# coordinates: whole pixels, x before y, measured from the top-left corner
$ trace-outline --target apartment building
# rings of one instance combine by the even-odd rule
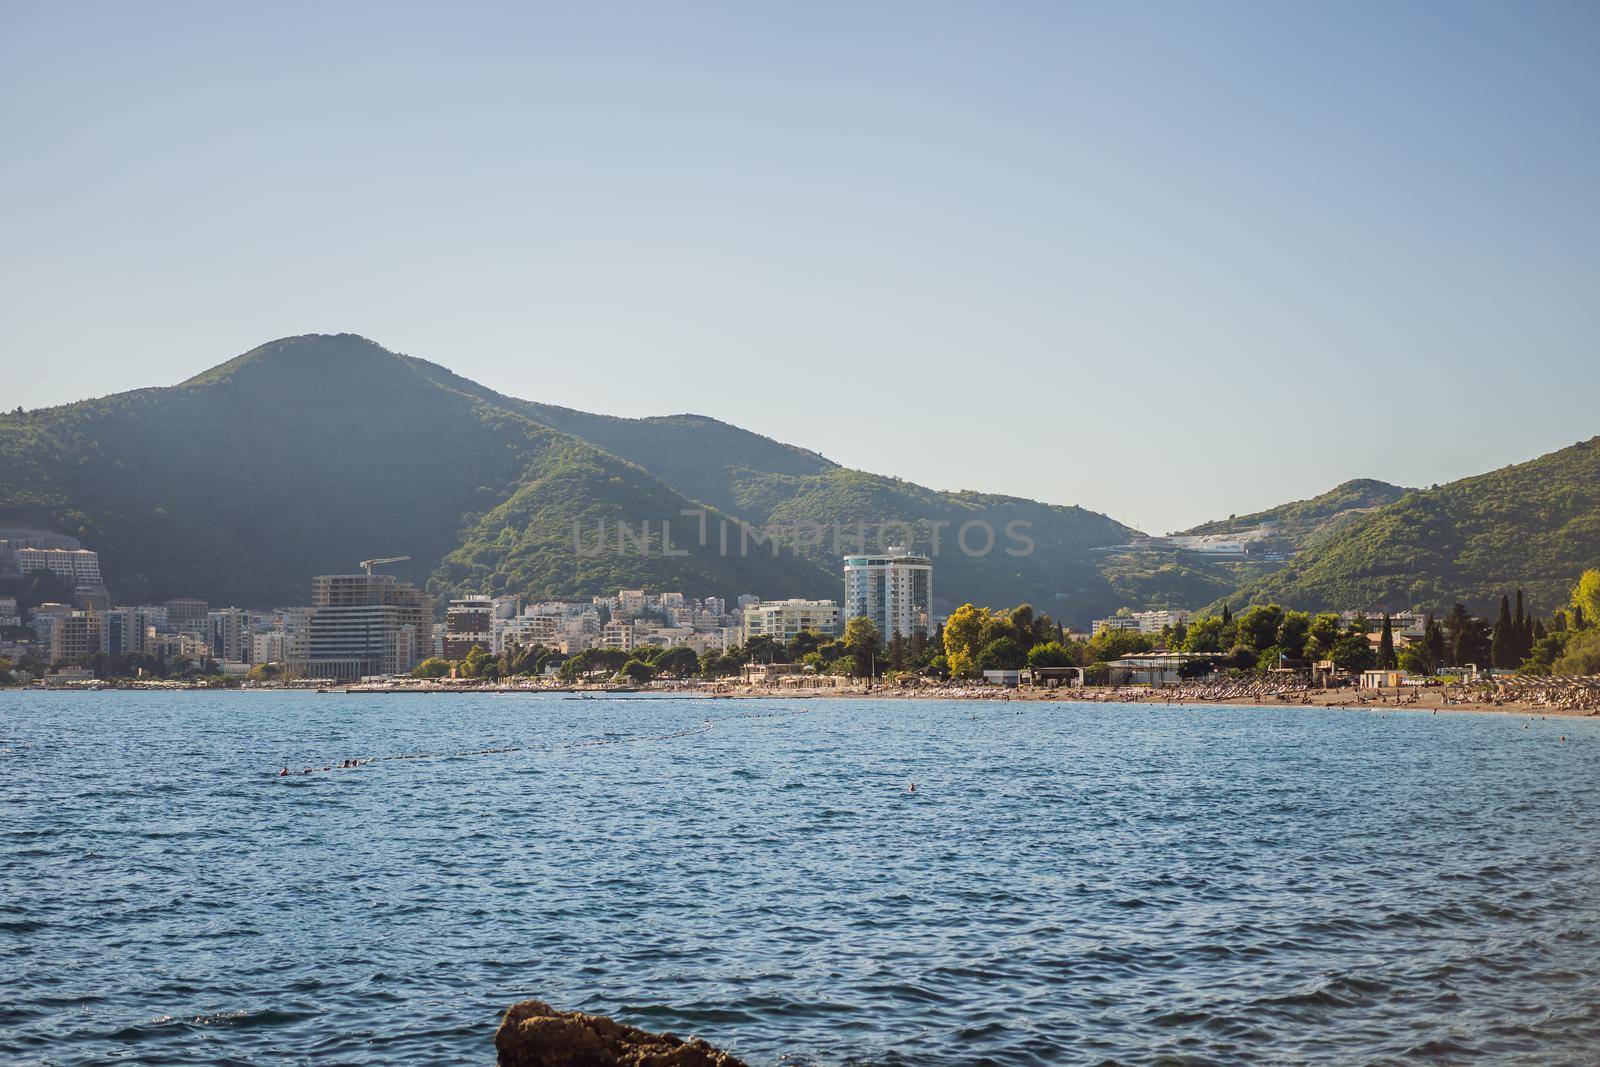
[[[423,592],[391,575],[375,574],[322,575],[313,579],[309,659],[302,666],[308,677],[346,681],[369,675],[407,673],[427,654],[432,622],[432,602]]]
[[[892,548],[880,555],[853,555],[844,558],[845,597],[844,604],[844,622],[860,617],[870,618],[886,641],[897,633],[904,637],[920,632],[931,636],[934,627],[932,562],[930,558],[910,553],[902,548]]]
[[[444,649],[445,658],[456,660],[463,659],[475,645],[487,652],[494,650],[494,626],[495,604],[491,598],[473,595],[451,601],[447,610]]]
[[[40,572],[52,573],[74,587],[80,584],[95,586],[102,584],[98,553],[87,549],[43,548],[20,548],[14,552],[14,563],[17,573],[23,576]]]
[[[840,608],[836,602],[828,600],[789,599],[778,601],[763,601],[744,610],[742,616],[742,640],[746,643],[756,636],[767,636],[784,643],[805,630],[815,630],[832,636],[839,632]]]

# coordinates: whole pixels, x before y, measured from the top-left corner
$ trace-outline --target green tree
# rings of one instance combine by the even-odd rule
[[[1308,628],[1304,654],[1307,659],[1314,662],[1328,659],[1335,644],[1341,636],[1341,627],[1339,615],[1332,613],[1321,613],[1313,617]]]
[[[1236,642],[1259,651],[1276,643],[1279,629],[1284,619],[1283,609],[1275,604],[1253,606],[1244,611],[1236,620]]]
[[[1007,669],[1018,669],[1025,664],[1027,655],[1011,636],[1003,636],[992,641],[979,651],[975,659],[975,668],[980,671]]]
[[[1102,629],[1091,638],[1085,651],[1088,662],[1111,662],[1124,655],[1151,651],[1153,644],[1151,637],[1135,630],[1107,627]]]
[[[435,679],[448,676],[451,670],[451,663],[443,658],[431,657],[424,660],[415,667],[411,673],[414,678],[425,679]]]
[[[1193,621],[1188,627],[1185,637],[1183,650],[1192,653],[1218,653],[1223,651],[1225,646],[1225,628],[1222,618],[1215,616],[1204,616]]]
[[[1391,616],[1386,612],[1383,617],[1380,643],[1377,655],[1377,665],[1378,669],[1392,670],[1398,668],[1398,662],[1394,642]]]
[[[1287,610],[1284,614],[1278,630],[1276,644],[1285,650],[1291,660],[1298,661],[1304,659],[1304,651],[1312,620],[1309,614],[1303,611]]]
[[[1353,629],[1343,635],[1334,643],[1329,656],[1337,670],[1348,673],[1357,673],[1370,669],[1374,659],[1366,633],[1357,629]]]
[[[845,628],[844,643],[851,658],[853,675],[857,677],[867,677],[873,674],[882,646],[881,636],[873,620],[864,616],[858,616],[851,619]]]
[[[1600,619],[1600,569],[1588,569],[1583,571],[1570,596],[1570,606],[1572,610],[1572,629],[1582,629]]]
[[[1592,629],[1573,635],[1569,640],[1560,659],[1555,662],[1554,669],[1555,673],[1562,674],[1590,676],[1600,674],[1600,630]]]
[[[1492,631],[1490,660],[1493,666],[1500,669],[1509,669],[1515,666],[1518,661],[1516,652],[1517,642],[1508,598],[1503,594],[1500,600],[1499,614]]]
[[[1027,666],[1031,668],[1048,667],[1064,667],[1076,665],[1072,655],[1061,643],[1053,640],[1037,644],[1030,649],[1027,655]]]
[[[751,637],[744,645],[746,662],[769,664],[782,660],[785,650],[783,645],[770,635],[761,634]]]
[[[490,665],[492,658],[480,645],[473,645],[460,663],[459,673],[464,678],[487,678],[491,672]]]
[[[679,646],[662,650],[653,661],[654,666],[659,674],[677,678],[688,678],[699,671],[699,658],[693,649]]]
[[[647,683],[655,677],[656,669],[651,663],[636,659],[630,659],[622,665],[618,672],[619,676],[631,682],[638,684]]]
[[[982,646],[979,642],[990,614],[987,610],[967,603],[956,609],[945,623],[942,634],[943,646],[950,674],[955,677],[968,677],[974,670],[974,657]]]

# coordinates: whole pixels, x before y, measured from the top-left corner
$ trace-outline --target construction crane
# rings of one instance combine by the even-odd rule
[[[369,577],[373,574],[373,566],[405,561],[409,561],[412,557],[405,555],[401,556],[378,558],[361,561],[359,565]]]

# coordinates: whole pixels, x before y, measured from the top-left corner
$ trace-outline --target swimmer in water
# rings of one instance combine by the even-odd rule
[[[280,771],[278,776],[283,777],[288,776],[290,773],[285,765]]]
[[[908,793],[916,793],[916,784],[913,782],[908,784]]]

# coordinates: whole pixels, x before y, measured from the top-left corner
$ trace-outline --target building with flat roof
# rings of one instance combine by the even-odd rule
[[[56,575],[73,587],[79,584],[96,585],[102,584],[98,553],[87,549],[45,548],[18,548],[14,554],[14,563],[17,573],[23,576],[39,572],[48,572]]]
[[[82,664],[101,651],[101,622],[99,616],[86,612],[74,612],[68,615],[57,617],[50,631],[50,659],[52,663]]]
[[[934,628],[932,562],[928,557],[912,554],[901,548],[891,548],[888,552],[876,555],[851,555],[844,558],[845,597],[844,602],[844,623],[859,616],[873,620],[885,642],[897,633],[906,638],[918,632],[932,636]]]
[[[304,664],[295,664],[307,677],[346,681],[377,674],[401,674],[409,672],[428,652],[432,621],[432,601],[419,589],[385,574],[324,575],[314,578],[310,627],[310,656]]]
[[[459,660],[465,658],[475,645],[487,653],[494,651],[494,629],[495,603],[490,597],[473,595],[451,601],[446,612],[446,629],[444,643],[444,655],[446,659]]]
[[[248,613],[238,608],[226,608],[209,612],[206,619],[205,636],[210,657],[220,662],[249,662],[252,651],[251,638],[251,621]]]
[[[1189,615],[1188,611],[1164,609],[1138,612],[1094,620],[1091,629],[1091,634],[1107,629],[1119,629],[1130,630],[1145,634],[1161,634],[1165,628],[1186,625]]]
[[[169,627],[181,631],[197,631],[203,627],[210,609],[207,600],[193,598],[173,598],[165,602]]]
[[[836,602],[828,600],[789,599],[778,601],[763,601],[744,610],[742,616],[742,641],[747,642],[755,636],[767,636],[784,643],[805,630],[815,630],[827,635],[836,635],[839,631],[840,608]]]

